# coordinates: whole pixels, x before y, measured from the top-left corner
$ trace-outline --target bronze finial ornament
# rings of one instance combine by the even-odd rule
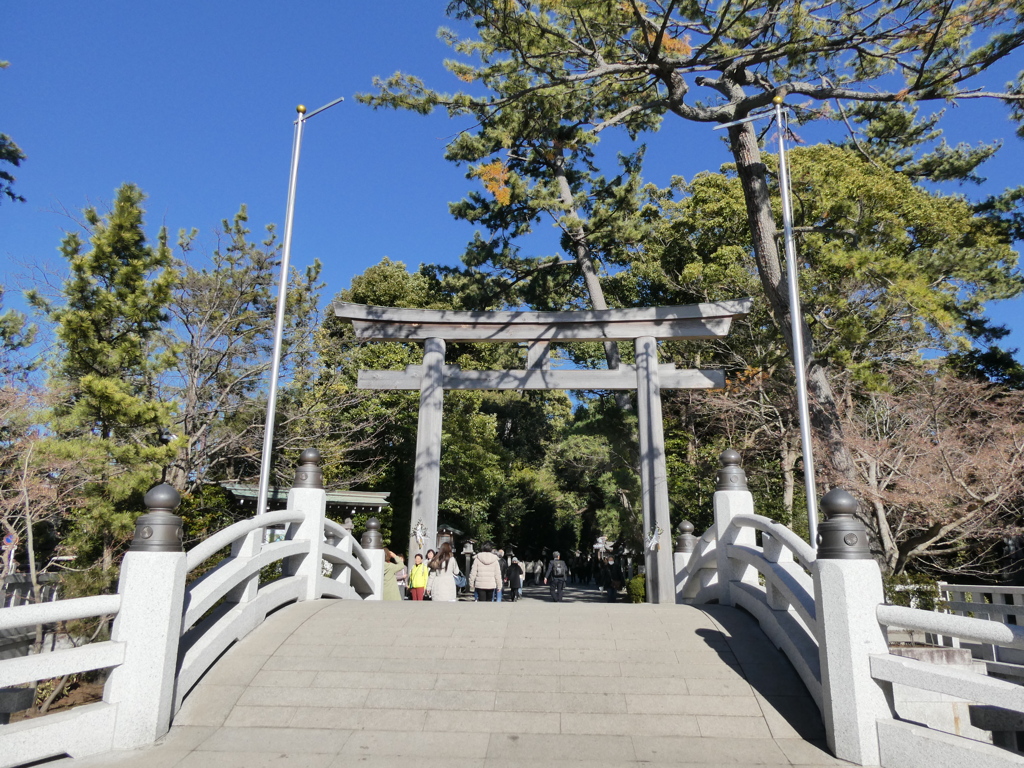
[[[183,537],[182,518],[173,513],[181,502],[180,493],[172,486],[165,483],[156,486],[147,492],[144,501],[149,511],[137,518],[134,537],[129,550],[137,552],[183,552]]]
[[[363,534],[360,541],[361,545],[364,549],[383,549],[383,539],[380,530],[380,523],[376,518],[370,517],[366,523],[366,530]]]
[[[323,476],[321,468],[321,453],[315,448],[308,448],[301,454],[299,464],[296,470],[293,482],[293,488],[306,488],[323,489]]]
[[[859,502],[845,490],[836,488],[830,491],[822,497],[820,505],[826,519],[819,524],[817,539],[817,559],[846,559],[851,560],[872,559],[869,544],[867,527],[854,516],[859,507]]]
[[[721,466],[716,477],[716,491],[744,491],[748,490],[746,475],[740,464],[741,456],[736,450],[729,448],[722,452],[719,458]]]

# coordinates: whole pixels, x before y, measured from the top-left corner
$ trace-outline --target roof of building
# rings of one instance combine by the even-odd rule
[[[326,492],[327,504],[332,506],[355,507],[372,507],[381,508],[389,506],[389,500],[390,492],[337,490]],[[255,501],[258,496],[258,485],[251,485],[239,483],[224,482],[220,485],[241,501]],[[290,488],[282,487],[270,487],[268,491],[268,499],[272,502],[285,502]]]

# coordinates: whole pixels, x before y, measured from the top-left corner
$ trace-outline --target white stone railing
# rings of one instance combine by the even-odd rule
[[[110,668],[102,702],[0,727],[0,768],[5,768],[64,754],[78,757],[114,749],[130,749],[150,744],[168,731],[171,719],[193,686],[228,647],[251,632],[270,613],[287,603],[324,597],[380,599],[383,579],[383,550],[362,547],[346,529],[325,517],[326,495],[319,482],[318,453],[306,451],[288,498],[288,509],[244,520],[215,534],[186,553],[180,550],[180,519],[172,514],[178,496],[170,486],[158,486],[146,496],[151,512],[138,520],[134,545],[122,560],[118,593],[7,609],[0,612],[0,629],[96,617],[115,617],[110,640],[67,650],[0,661],[0,686],[22,685],[62,675]],[[232,552],[190,585],[187,576],[229,546]],[[281,577],[261,585],[262,570],[280,562]],[[266,543],[266,528],[286,524],[284,539]]]
[[[764,632],[786,654],[822,711],[829,746],[837,757],[857,764],[904,768],[1024,765],[1024,758],[1000,748],[899,719],[893,696],[894,684],[1024,714],[1024,687],[961,668],[943,666],[888,653],[887,628],[907,629],[1010,650],[1024,650],[1024,628],[995,621],[885,605],[881,574],[867,547],[866,530],[853,516],[857,501],[841,490],[831,491],[820,502],[828,519],[820,524],[817,552],[787,528],[754,513],[753,502],[735,451],[723,452],[714,501],[715,524],[698,540],[685,522],[675,550],[677,602],[698,604],[712,602],[741,607],[756,618]],[[1015,612],[974,597],[976,602],[952,607],[975,611],[1001,620]]]
[[[995,708],[1024,716],[1024,686],[959,667],[942,666],[886,653],[870,655],[870,671],[873,679],[890,690],[893,684],[971,702],[973,707]],[[879,747],[883,765],[925,765],[940,760],[952,765],[989,766],[1024,765],[1024,757],[981,743],[930,730],[916,724],[894,721],[878,722]],[[1024,628],[983,619],[891,605],[878,605],[875,618],[884,628],[913,631],[956,640],[957,647],[962,642],[979,643],[990,647],[1024,650]]]
[[[694,543],[691,552],[675,552],[677,602],[704,603],[716,600],[722,604],[742,607],[757,619],[763,631],[787,656],[818,706],[822,708],[822,695],[814,585],[807,569],[815,562],[815,551],[789,529],[767,518],[754,514],[752,497],[745,487],[730,491],[728,485],[714,495],[715,525]],[[737,464],[725,463],[724,473],[740,471]],[[756,542],[758,532],[763,544],[759,547]]]
[[[123,661],[124,650],[123,643],[106,641],[38,655],[14,658],[0,662],[0,687],[17,686],[70,673],[89,671],[115,666]],[[116,616],[121,606],[121,596],[115,594],[65,600],[6,608],[0,611],[0,630],[28,627],[84,619]]]

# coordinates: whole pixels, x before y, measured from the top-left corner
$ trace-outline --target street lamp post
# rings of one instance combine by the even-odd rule
[[[778,130],[779,148],[779,176],[784,228],[784,240],[794,362],[804,467],[805,492],[807,501],[808,529],[809,542],[813,546],[817,546],[817,509],[815,477],[809,414],[802,326],[802,315],[799,293],[799,277],[797,269],[795,244],[792,226],[791,188],[784,136],[786,128],[783,121],[782,97],[776,95],[773,99]]]
[[[784,99],[776,95],[773,99],[775,117],[778,129],[779,161],[779,184],[781,196],[788,291],[790,310],[793,357],[797,392],[797,400],[803,458],[809,541],[812,546],[817,546],[817,508],[815,475],[810,427],[802,328],[802,315],[799,294],[799,280],[792,224],[791,193],[785,142],[785,130],[782,107]],[[733,122],[715,126],[716,130],[770,116],[772,112],[762,112]]]
[[[299,105],[296,109],[298,115],[295,126],[286,213],[278,299],[277,300],[272,360],[263,446],[261,459],[259,487],[257,505],[257,514],[264,514],[267,510],[277,396],[289,269],[297,178],[303,128],[305,121],[343,101],[339,98],[307,114],[305,106]]]

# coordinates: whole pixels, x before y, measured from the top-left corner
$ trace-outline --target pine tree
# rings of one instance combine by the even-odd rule
[[[250,240],[247,210],[244,205],[231,221],[223,220],[217,234],[218,244],[207,266],[197,266],[194,256],[195,231],[180,234],[179,243],[183,258],[178,262],[179,277],[169,309],[172,320],[161,332],[162,344],[177,351],[173,373],[164,378],[167,398],[179,403],[172,431],[180,437],[177,454],[166,480],[184,493],[191,493],[208,481],[257,476],[266,410],[267,379],[272,357],[276,300],[274,289],[279,281],[280,249],[273,226],[268,226],[262,243]],[[287,298],[286,324],[282,339],[283,380],[301,379],[309,368],[310,337],[317,320],[319,262],[301,275],[293,271]],[[278,424],[286,426],[296,415],[283,406],[290,394],[285,390],[279,399]],[[296,437],[304,441],[315,437],[301,434]]]
[[[33,363],[20,360],[19,354],[32,344],[36,336],[36,327],[28,322],[24,314],[12,309],[2,311],[5,289],[0,285],[0,386],[10,386],[15,378],[20,376],[33,367]]]
[[[0,163],[5,163],[18,167],[25,158],[25,154],[9,135],[0,132]],[[24,202],[24,198],[14,192],[13,187],[15,178],[8,170],[0,170],[0,202],[4,196],[13,201]],[[10,64],[5,61],[0,61],[0,70],[5,68]]]
[[[841,0],[820,4],[811,10],[801,3],[644,3],[613,0],[549,0],[509,3],[502,0],[454,0],[448,14],[475,25],[479,37],[453,43],[464,58],[486,51],[485,66],[468,72],[463,61],[448,62],[448,69],[471,78],[487,90],[449,95],[427,89],[419,79],[400,73],[379,83],[380,99],[424,110],[443,105],[453,114],[496,115],[545,97],[564,102],[568,90],[599,119],[586,127],[593,134],[614,126],[647,131],[656,128],[664,115],[699,124],[732,123],[727,136],[741,185],[760,285],[779,333],[788,343],[795,323],[808,349],[807,375],[814,425],[841,476],[853,477],[852,457],[845,445],[833,386],[816,358],[806,317],[791,317],[767,169],[754,123],[736,121],[770,107],[779,95],[798,105],[800,119],[839,119],[832,103],[880,103],[995,98],[1013,106],[1015,117],[1021,117],[1022,80],[1000,93],[978,87],[977,76],[1024,46],[1024,18],[1019,2],[1012,0],[965,6],[944,0],[910,4],[883,3],[866,6]],[[524,87],[502,91],[493,84],[519,78]]]
[[[103,217],[93,207],[83,211],[90,245],[86,248],[77,232],[66,235],[60,248],[71,272],[62,289],[62,304],[54,305],[31,293],[30,300],[45,311],[55,326],[60,348],[51,373],[51,387],[67,392],[52,414],[53,448],[61,453],[86,458],[91,466],[90,479],[84,490],[85,502],[71,512],[65,526],[66,544],[72,549],[87,578],[70,586],[71,591],[98,591],[112,587],[116,578],[115,558],[130,537],[135,518],[145,510],[141,500],[174,454],[174,444],[168,444],[172,405],[158,400],[155,380],[173,361],[173,354],[156,346],[157,333],[165,320],[175,278],[165,229],[160,231],[155,246],[148,245],[144,231],[143,192],[130,183],[118,189],[112,209]]]

